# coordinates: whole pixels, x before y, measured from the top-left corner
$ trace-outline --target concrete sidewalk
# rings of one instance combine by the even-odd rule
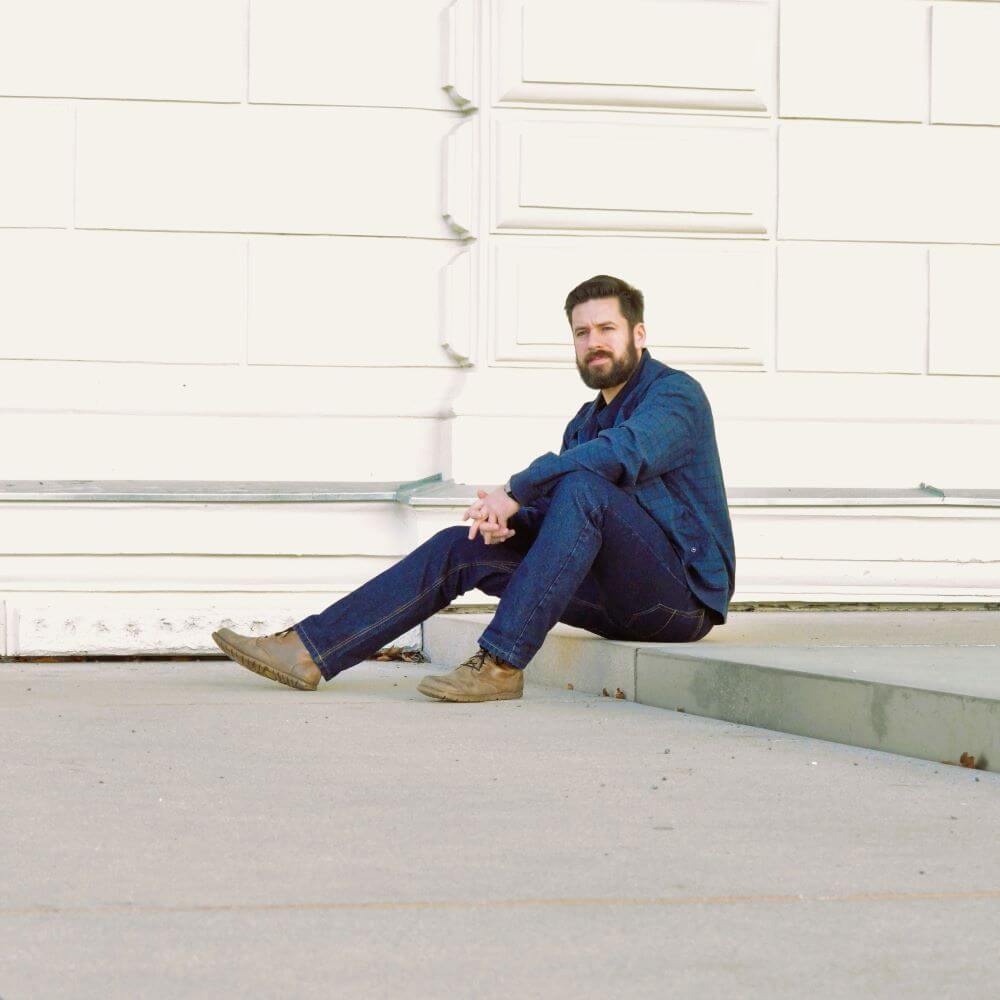
[[[561,624],[552,629],[528,668],[534,681],[598,694],[605,689],[646,705],[683,710],[698,715],[942,762],[973,758],[976,767],[1000,772],[1000,610],[906,611],[795,611],[731,611],[728,621],[695,643],[611,642],[586,631]],[[434,660],[458,662],[472,650],[493,614],[451,609],[431,617],[424,625],[424,648]]]
[[[432,702],[414,690],[427,665],[363,663],[310,693],[285,688],[220,659],[177,663],[0,663],[0,747],[3,753],[0,997],[21,998],[324,997],[752,998],[993,997],[998,969],[995,925],[1000,914],[1000,776],[744,726],[620,700],[528,684],[523,700],[467,705]]]

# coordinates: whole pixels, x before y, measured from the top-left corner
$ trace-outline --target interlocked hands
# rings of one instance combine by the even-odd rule
[[[501,486],[488,493],[481,489],[477,489],[478,500],[467,509],[462,520],[472,519],[473,523],[469,530],[469,540],[473,540],[478,530],[487,545],[503,542],[515,534],[515,529],[507,527],[507,520],[520,509],[520,505],[509,497]]]

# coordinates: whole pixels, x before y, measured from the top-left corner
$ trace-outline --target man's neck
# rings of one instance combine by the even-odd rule
[[[624,387],[626,383],[622,381],[619,385],[603,389],[601,391],[605,401],[605,405],[609,405],[615,397]]]

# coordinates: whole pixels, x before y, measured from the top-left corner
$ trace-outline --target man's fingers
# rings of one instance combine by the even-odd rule
[[[485,508],[481,501],[483,496],[486,496],[480,491],[480,499],[476,501],[466,510],[462,520],[466,520],[473,517],[482,517],[485,511]]]
[[[481,528],[481,534],[486,544],[495,544],[506,540],[515,534],[515,529],[509,528],[505,529],[493,524],[488,525],[484,523]]]
[[[487,532],[495,532],[499,527],[496,514],[489,512],[476,519],[470,529],[469,540],[474,539],[476,533],[482,531],[484,539]]]
[[[493,535],[498,530],[498,526],[495,515],[491,514],[476,523],[484,540]]]
[[[466,511],[463,520],[467,519],[471,516],[475,516],[477,511],[482,511],[483,507],[480,501],[488,495],[483,489],[477,489],[477,495],[479,499],[472,504]]]
[[[484,513],[477,515],[475,520],[472,522],[472,526],[469,530],[469,541],[476,537],[476,532],[484,528],[488,528],[490,525],[490,520],[488,515]]]

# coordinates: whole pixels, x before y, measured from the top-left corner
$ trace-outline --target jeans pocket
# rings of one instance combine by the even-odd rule
[[[701,624],[704,614],[704,608],[685,611],[672,608],[661,603],[657,603],[650,608],[637,612],[629,618],[624,627],[629,639],[640,641],[654,641],[658,638],[673,636],[675,632],[684,636],[693,634]]]

